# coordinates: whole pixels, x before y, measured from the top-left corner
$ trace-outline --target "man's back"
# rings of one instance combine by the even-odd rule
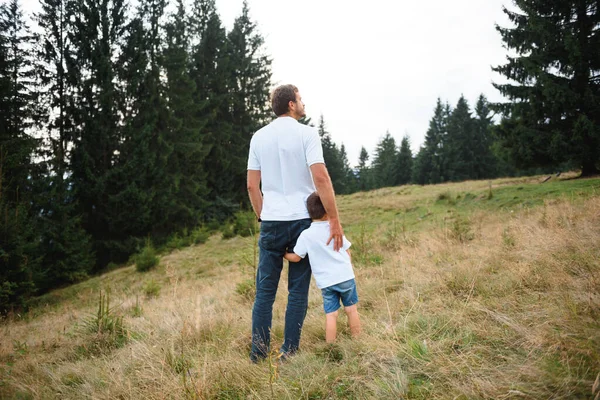
[[[299,123],[292,117],[280,117],[256,132],[251,141],[249,155],[248,170],[261,170],[262,191],[264,199],[261,215],[261,220],[282,221],[288,221],[308,218],[308,213],[306,209],[305,200],[315,189],[310,170],[310,165],[324,162],[320,140],[316,129]]]

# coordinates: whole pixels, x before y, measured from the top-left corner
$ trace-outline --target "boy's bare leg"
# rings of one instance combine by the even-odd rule
[[[329,313],[326,314],[326,341],[327,343],[331,343],[335,342],[337,330],[337,320],[338,312],[336,309],[336,311]]]
[[[358,337],[361,331],[361,326],[359,316],[357,309],[357,304],[350,306],[344,308],[348,318],[348,322],[352,337]]]

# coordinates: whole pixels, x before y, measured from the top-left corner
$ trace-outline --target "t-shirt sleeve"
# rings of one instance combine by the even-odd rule
[[[343,243],[342,248],[343,250],[347,250],[351,247],[351,243],[344,235],[343,237]]]
[[[321,140],[316,129],[310,128],[308,131],[308,133],[305,145],[305,154],[308,166],[318,163],[324,163],[323,152],[322,147]]]
[[[253,140],[251,140],[249,153],[247,169],[250,170],[256,170],[260,171],[261,170],[260,163],[258,156],[257,157],[256,151],[255,144]]]
[[[302,258],[304,258],[306,255],[308,251],[307,246],[307,241],[305,235],[304,236],[302,232],[296,241],[296,245],[294,247],[293,252]]]

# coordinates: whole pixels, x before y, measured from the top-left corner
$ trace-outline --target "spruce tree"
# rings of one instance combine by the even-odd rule
[[[403,185],[407,184],[411,181],[412,175],[413,159],[412,152],[410,148],[410,140],[407,134],[402,139],[398,154],[397,167],[397,185]]]
[[[190,77],[195,81],[195,91],[193,97],[198,119],[206,119],[205,132],[203,140],[209,150],[203,168],[207,175],[208,196],[209,204],[204,218],[223,220],[229,217],[239,206],[237,202],[236,175],[234,169],[237,164],[231,154],[233,129],[230,112],[231,101],[228,87],[229,77],[232,70],[229,60],[226,32],[216,11],[213,0],[193,0],[189,22],[191,37]]]
[[[397,149],[395,140],[388,131],[384,137],[380,141],[377,145],[373,161],[372,169],[374,178],[374,182],[377,188],[397,185],[396,184],[398,180],[397,159]]]
[[[251,135],[268,122],[271,114],[268,89],[271,81],[271,60],[264,52],[264,39],[257,29],[256,23],[251,21],[247,1],[244,0],[241,15],[236,18],[233,28],[227,37],[227,48],[229,57],[228,64],[231,68],[228,85],[231,102],[231,118],[232,134],[228,149],[229,157],[231,158],[233,178],[233,200],[239,203],[248,203],[248,198],[246,190],[246,167]]]
[[[173,146],[173,150],[168,160],[168,174],[173,190],[174,203],[165,213],[173,231],[180,230],[185,227],[193,227],[199,225],[207,208],[207,177],[204,168],[204,162],[209,148],[204,142],[206,118],[200,118],[201,111],[194,101],[193,96],[196,89],[194,80],[189,76],[189,59],[188,50],[190,46],[188,28],[185,17],[185,8],[182,0],[177,0],[177,11],[171,16],[166,28],[166,45],[163,58],[167,80],[166,95],[169,110],[168,129],[168,140]]]
[[[69,36],[74,54],[68,65],[73,74],[70,78],[75,88],[73,100],[78,107],[74,120],[77,130],[73,140],[71,159],[73,184],[72,188],[78,197],[78,209],[82,216],[83,227],[92,237],[93,249],[96,253],[96,266],[101,267],[122,255],[116,248],[121,245],[121,239],[112,237],[112,226],[115,209],[110,207],[112,171],[118,158],[121,139],[121,120],[118,112],[120,97],[116,83],[117,59],[119,43],[124,34],[125,22],[123,0],[92,0],[84,2],[73,2],[72,31]],[[129,202],[128,209],[133,212],[137,205]],[[118,212],[127,212],[121,208]]]
[[[421,184],[433,184],[442,182],[447,179],[445,146],[447,139],[447,134],[448,116],[450,112],[448,105],[443,105],[439,97],[434,110],[434,115],[430,121],[428,130],[426,134],[424,143],[417,156],[415,162],[413,174],[413,182]]]
[[[36,275],[39,269],[37,227],[37,219],[32,209],[33,196],[31,176],[34,170],[32,155],[37,143],[26,133],[32,118],[32,99],[31,82],[32,64],[27,52],[32,43],[28,28],[17,0],[13,0],[6,4],[0,4],[0,314],[23,306],[26,299],[34,292]]]
[[[506,47],[515,52],[516,56],[508,56],[506,64],[492,68],[513,82],[494,86],[511,101],[496,106],[513,121],[514,129],[505,132],[503,139],[512,156],[520,167],[554,165],[563,162],[573,162],[581,168],[583,177],[599,173],[600,147],[600,38],[600,8],[596,0],[514,0],[518,10],[512,11],[504,8],[504,12],[515,26],[509,28],[497,27]]]
[[[36,53],[38,61],[36,71],[39,78],[40,88],[37,94],[37,103],[43,105],[36,114],[37,128],[45,133],[47,147],[38,147],[38,154],[43,161],[37,181],[36,208],[41,220],[40,231],[40,249],[43,256],[41,264],[44,268],[37,280],[37,285],[40,290],[46,290],[59,285],[76,282],[86,277],[93,265],[93,258],[90,245],[90,239],[81,226],[81,217],[76,213],[77,209],[75,194],[71,189],[70,149],[76,130],[74,119],[75,112],[73,94],[74,88],[69,77],[72,73],[67,62],[72,56],[69,50],[70,45],[69,34],[72,30],[70,20],[71,15],[69,3],[64,0],[41,0],[41,11],[36,17],[40,31],[36,37],[38,45]]]
[[[165,90],[162,74],[162,57],[163,53],[161,39],[162,28],[159,23],[164,11],[164,1],[145,0],[139,4],[136,16],[129,22],[117,71],[124,86],[122,90],[124,101],[122,105],[124,120],[117,160],[109,175],[109,207],[111,212],[110,237],[110,249],[114,258],[123,259],[143,245],[144,241],[149,237],[155,242],[165,241],[171,231],[169,211],[175,209],[173,189],[174,180],[168,175],[168,160],[172,153],[173,146],[168,137],[168,124],[169,114],[164,94]],[[131,204],[135,204],[135,209],[131,209]]]
[[[327,130],[323,115],[321,113],[319,120],[318,131],[321,141],[323,152],[323,157],[334,188],[335,192],[341,194],[346,192],[346,172],[340,154],[340,152],[336,145],[333,141],[330,134]]]
[[[369,190],[373,187],[370,167],[368,166],[369,155],[367,151],[363,145],[359,155],[359,162],[356,168],[358,173],[358,178],[357,189],[363,191]]]
[[[477,142],[474,132],[474,125],[466,99],[461,96],[448,121],[448,129],[446,145],[445,144],[447,157],[446,159],[447,179],[455,181],[475,179],[476,167],[476,160],[475,147]]]
[[[144,20],[144,24],[146,28],[145,43],[148,56],[148,69],[144,82],[146,95],[143,100],[142,107],[137,117],[138,124],[142,125],[142,130],[147,137],[141,138],[142,142],[148,145],[148,155],[151,159],[146,161],[146,181],[138,188],[147,193],[152,193],[152,200],[149,205],[151,226],[147,227],[155,241],[161,242],[167,238],[173,228],[168,218],[170,210],[176,206],[176,190],[173,179],[168,173],[168,161],[173,151],[173,138],[169,137],[168,131],[169,115],[165,93],[165,82],[161,77],[163,73],[163,27],[161,23],[166,5],[166,0],[141,0],[140,5],[140,15]]]
[[[496,176],[496,160],[492,152],[492,131],[494,124],[490,115],[491,111],[487,99],[482,93],[478,99],[475,109],[475,114],[473,123],[474,135],[474,142],[473,146],[475,156],[474,173],[473,179],[484,179]]]
[[[355,192],[357,189],[357,183],[356,176],[354,172],[350,166],[347,156],[346,150],[343,142],[340,147],[339,156],[342,167],[344,174],[344,192],[339,194],[347,194]]]

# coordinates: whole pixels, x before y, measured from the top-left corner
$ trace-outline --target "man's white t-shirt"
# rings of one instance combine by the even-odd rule
[[[279,117],[255,133],[251,139],[248,163],[248,170],[261,170],[261,176],[263,199],[263,206],[260,218],[265,221],[292,221],[309,217],[305,202],[308,196],[316,190],[309,167],[316,163],[324,163],[323,153],[320,138],[316,128],[301,124],[291,117]]]
[[[343,282],[347,281],[355,277],[352,267],[350,258],[346,250],[352,245],[344,235],[343,240],[343,245],[341,251],[335,251],[333,247],[334,243],[333,239],[328,246],[326,243],[330,236],[330,226],[329,221],[318,221],[312,223],[310,227],[302,232],[299,237],[293,250],[294,253],[303,258],[308,254],[310,258],[311,268],[316,281],[317,286],[321,289]]]

